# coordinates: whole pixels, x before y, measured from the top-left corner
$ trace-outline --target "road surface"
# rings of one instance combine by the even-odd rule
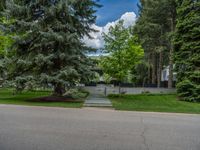
[[[173,114],[161,113],[128,112],[94,108],[73,109],[59,108],[37,107],[22,106],[0,105],[0,150],[200,150],[200,115]]]

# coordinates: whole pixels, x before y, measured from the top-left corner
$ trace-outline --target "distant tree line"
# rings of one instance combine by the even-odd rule
[[[161,78],[161,72],[165,66],[169,66],[168,88],[172,88],[173,78],[173,72],[177,72],[177,89],[179,96],[186,100],[191,101],[200,101],[200,34],[200,1],[196,0],[140,0],[139,9],[139,17],[135,26],[134,27],[134,31],[138,36],[144,50],[145,54],[144,58],[148,65],[146,68],[146,72],[148,72],[148,78],[147,82],[155,84],[160,88]]]
[[[145,51],[145,59],[148,64],[149,64],[147,69],[148,75],[147,83],[148,82],[149,83],[156,84],[159,88],[161,85],[161,74],[164,66],[169,66],[168,88],[172,88],[173,76],[173,69],[174,59],[173,61],[174,47],[172,41],[172,34],[175,30],[176,20],[176,4],[175,0],[142,0],[140,1],[139,10],[139,17],[134,28],[135,33],[137,34],[143,47]]]

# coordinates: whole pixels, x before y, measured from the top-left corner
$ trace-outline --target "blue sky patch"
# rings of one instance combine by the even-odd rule
[[[97,20],[96,25],[100,26],[104,26],[109,22],[115,21],[116,20],[120,18],[124,13],[129,12],[136,12],[134,13],[138,14],[138,9],[137,5],[139,2],[139,0],[101,0],[98,2],[102,5],[104,5],[100,8],[99,8],[96,14],[97,16]]]

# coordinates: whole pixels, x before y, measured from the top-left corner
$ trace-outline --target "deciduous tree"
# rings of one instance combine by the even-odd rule
[[[110,28],[108,34],[104,34],[105,46],[105,50],[108,54],[108,56],[101,60],[101,65],[103,68],[104,72],[108,74],[119,81],[122,82],[124,79],[128,74],[143,57],[143,50],[136,36],[134,36],[130,29],[131,28],[125,28],[123,25],[123,21],[119,21],[115,26]]]

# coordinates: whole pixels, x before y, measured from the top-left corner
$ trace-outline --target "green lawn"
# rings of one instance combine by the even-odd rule
[[[196,113],[200,114],[200,103],[194,103],[186,102],[178,100],[177,96],[174,94],[163,95],[161,94],[141,94],[139,95],[121,95],[123,96],[115,95],[110,95],[109,97],[111,100],[113,104],[113,107],[117,110],[139,111],[156,112],[166,112],[185,113]]]
[[[13,95],[12,93],[14,92],[10,89],[1,89],[0,87],[0,104],[8,104],[21,105],[38,106],[58,107],[78,108],[82,107],[83,103],[84,102],[31,102],[30,99],[40,97],[47,96],[51,94],[50,92],[46,91],[28,92],[24,92],[21,94]]]

